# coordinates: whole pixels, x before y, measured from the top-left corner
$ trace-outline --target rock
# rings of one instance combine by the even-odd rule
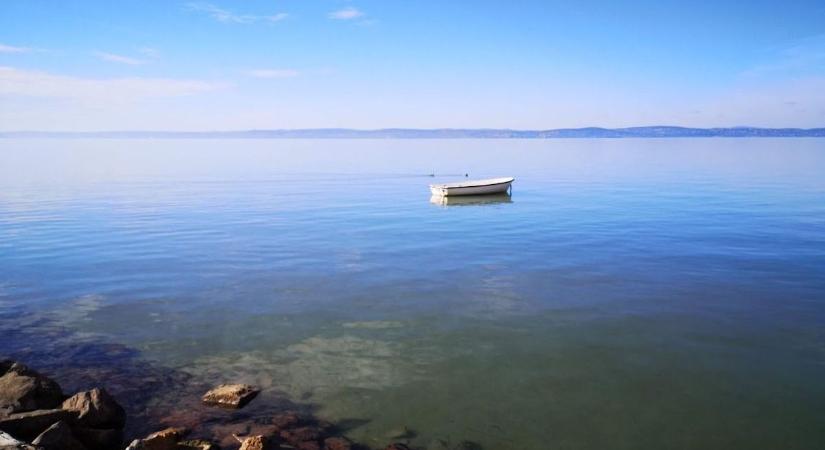
[[[7,417],[0,419],[0,429],[19,439],[29,440],[33,439],[56,422],[62,421],[72,423],[76,418],[76,413],[59,409],[52,409],[50,410],[42,410],[12,414]]]
[[[186,440],[178,443],[176,449],[179,450],[220,450],[216,445],[208,441],[204,440]]]
[[[321,433],[317,428],[311,427],[300,427],[297,428],[280,431],[280,437],[288,443],[296,446],[301,443],[307,441],[314,441],[322,438]]]
[[[0,410],[5,410],[9,413],[31,411],[41,409],[51,409],[59,407],[64,397],[61,388],[57,383],[22,364],[4,361],[2,367],[6,369],[0,379]]]
[[[38,450],[37,448],[22,441],[19,441],[10,435],[0,431],[0,450]]]
[[[259,392],[259,390],[250,385],[240,384],[223,384],[207,392],[201,399],[205,404],[230,408],[241,408],[254,398]]]
[[[352,446],[352,442],[348,439],[344,437],[331,437],[324,440],[324,450],[351,450]]]
[[[32,446],[27,444],[14,438],[10,435],[0,431],[0,450],[37,450]]]
[[[306,441],[297,445],[298,450],[321,450],[322,448],[320,444],[316,441]]]
[[[280,429],[278,430],[284,430],[296,427],[304,423],[303,419],[298,413],[294,412],[287,412],[275,415],[272,419],[272,423]]]
[[[274,450],[278,448],[278,445],[277,445],[269,439],[264,436],[256,435],[247,438],[243,440],[240,450]]]
[[[385,450],[410,450],[412,449],[408,446],[402,443],[392,443],[385,448]]]
[[[143,439],[135,440],[127,447],[127,450],[181,450],[179,443],[188,432],[188,430],[181,428],[168,428],[163,430],[153,433]]]
[[[32,442],[33,445],[46,450],[86,450],[85,446],[75,438],[69,425],[62,421],[58,421],[48,428],[35,439]]]
[[[76,426],[73,430],[75,437],[89,450],[110,450],[120,448],[123,442],[123,429],[101,429]]]
[[[171,439],[175,440],[175,442],[179,441],[189,433],[188,429],[177,427],[171,427],[151,434],[144,440],[161,439]]]
[[[78,393],[66,400],[62,404],[62,409],[71,411],[75,411],[79,413],[78,420],[81,425],[93,428],[123,428],[125,424],[126,414],[124,410],[106,390],[101,388],[97,388],[87,391]]]

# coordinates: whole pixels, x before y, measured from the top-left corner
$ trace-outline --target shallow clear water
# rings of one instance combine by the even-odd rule
[[[348,435],[378,447],[406,426],[411,444],[432,450],[470,439],[489,449],[732,449],[816,449],[825,447],[825,139],[650,139],[646,140],[453,141],[333,140],[1,140],[0,154],[0,355],[27,355],[54,371],[84,356],[75,352],[55,362],[54,352],[31,347],[91,340],[123,345],[139,361],[183,373],[199,382],[250,381],[314,408],[327,419],[352,423]],[[511,200],[446,205],[430,202],[427,183],[464,177],[517,176]],[[118,364],[103,354],[98,364]],[[31,343],[45,334],[51,344]]]

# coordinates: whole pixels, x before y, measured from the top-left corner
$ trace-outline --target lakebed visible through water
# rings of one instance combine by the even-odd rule
[[[173,414],[184,387],[246,381],[265,389],[257,402],[284,402],[345,426],[350,437],[377,447],[401,436],[416,447],[434,449],[469,440],[487,449],[733,449],[817,449],[825,447],[825,139],[424,140],[99,140],[0,140],[0,356],[14,356],[67,384],[100,382],[148,423]],[[445,204],[430,201],[427,184],[462,177],[516,176],[511,201]]]

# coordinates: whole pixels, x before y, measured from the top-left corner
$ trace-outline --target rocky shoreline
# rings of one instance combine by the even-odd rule
[[[124,409],[103,386],[66,396],[56,381],[16,361],[2,360],[0,364],[0,450],[147,450],[263,450],[286,449],[309,450],[369,450],[368,446],[353,442],[344,436],[341,428],[305,412],[288,410],[266,415],[239,415],[234,413],[254,401],[261,391],[253,386],[241,384],[220,385],[208,391],[200,398],[178,404],[179,411],[170,411],[166,423],[169,427],[126,443],[124,431],[128,418]],[[397,442],[387,446],[384,450],[409,450],[407,443]],[[468,449],[474,448],[459,444],[457,448]]]

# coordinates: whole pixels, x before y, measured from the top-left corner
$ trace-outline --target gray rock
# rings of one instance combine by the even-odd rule
[[[101,388],[96,388],[89,391],[81,392],[76,394],[63,402],[62,407],[64,410],[75,411],[79,414],[78,417],[79,423],[84,426],[94,428],[123,428],[126,420],[126,414],[124,410],[106,390]]]
[[[77,413],[60,409],[51,409],[12,414],[7,417],[0,419],[0,429],[19,439],[29,440],[33,439],[56,422],[61,421],[72,423],[76,419]]]
[[[32,444],[44,450],[86,450],[85,446],[75,438],[70,427],[65,422],[59,421],[47,429],[31,442]]]
[[[5,372],[0,378],[0,410],[4,410],[10,413],[56,408],[62,403],[64,396],[60,386],[54,381],[19,363],[13,363],[9,365],[9,361],[3,361],[0,367],[0,372],[5,367]]]

